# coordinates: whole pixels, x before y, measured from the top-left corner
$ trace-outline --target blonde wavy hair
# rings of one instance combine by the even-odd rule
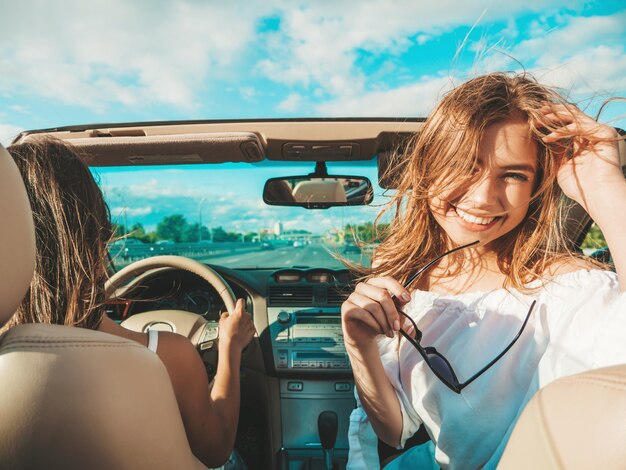
[[[572,242],[566,238],[562,224],[567,204],[556,181],[557,170],[562,159],[571,157],[572,140],[565,139],[550,145],[544,144],[541,138],[553,131],[544,122],[540,108],[549,103],[565,103],[559,93],[539,83],[527,74],[493,73],[472,79],[449,92],[426,121],[421,131],[412,142],[406,155],[397,155],[389,170],[395,177],[397,192],[375,221],[376,227],[385,213],[393,213],[392,222],[385,231],[384,241],[377,247],[375,268],[360,270],[365,279],[375,276],[391,276],[403,283],[414,273],[428,262],[453,247],[431,212],[429,202],[434,197],[454,189],[470,181],[477,163],[480,140],[486,128],[492,124],[512,119],[522,119],[526,121],[537,150],[538,169],[534,191],[525,219],[515,228],[489,245],[497,255],[498,268],[506,275],[505,286],[527,291],[529,282],[543,278],[544,272],[551,264],[560,259],[580,256],[571,250]],[[452,255],[452,275],[460,270],[463,253]]]
[[[108,208],[100,190],[88,168],[71,146],[57,139],[47,137],[8,147],[9,151],[16,163],[24,180],[34,217],[37,249],[35,273],[27,295],[6,327],[24,323],[48,323],[97,329],[103,316],[104,284],[108,278],[109,260],[106,245],[112,235]]]

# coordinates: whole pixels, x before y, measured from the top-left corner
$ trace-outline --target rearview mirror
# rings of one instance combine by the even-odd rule
[[[370,181],[367,177],[351,176],[306,176],[296,176],[272,178],[265,183],[263,194],[263,201],[270,205],[299,206],[311,209],[323,209],[336,206],[367,205],[373,200],[373,189]]]

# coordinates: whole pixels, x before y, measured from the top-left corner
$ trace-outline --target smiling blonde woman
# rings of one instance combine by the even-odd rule
[[[360,405],[352,414],[350,433],[350,468],[361,468],[376,457],[376,437],[398,449],[423,425],[432,440],[397,457],[385,468],[495,468],[520,411],[538,389],[559,377],[594,368],[626,362],[626,293],[626,246],[622,243],[626,227],[626,184],[619,164],[618,135],[614,129],[600,124],[528,76],[496,73],[472,79],[447,95],[426,122],[403,166],[398,192],[387,210],[396,210],[387,238],[377,249],[375,262],[341,308],[345,342],[352,364]],[[582,205],[601,228],[614,258],[616,273],[571,251],[559,221],[563,205],[562,193]]]

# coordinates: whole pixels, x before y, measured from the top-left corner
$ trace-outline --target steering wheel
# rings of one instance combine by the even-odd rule
[[[184,270],[195,274],[208,283],[219,294],[230,314],[235,308],[236,298],[230,287],[220,275],[213,269],[197,261],[182,256],[156,256],[134,262],[119,271],[109,279],[105,285],[105,299],[110,300],[122,296],[133,288],[139,285],[149,276],[161,270],[174,268]],[[197,347],[201,350],[213,348],[219,336],[218,321],[208,321],[201,316],[194,313],[180,310],[156,310],[140,313],[132,316],[122,322],[122,326],[134,331],[145,332],[152,329],[171,331],[184,335]]]

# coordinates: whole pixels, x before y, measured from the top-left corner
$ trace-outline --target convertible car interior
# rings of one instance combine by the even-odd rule
[[[110,245],[114,270],[106,287],[108,316],[134,331],[165,330],[185,335],[195,344],[211,380],[218,362],[219,313],[233,308],[236,298],[243,298],[258,333],[242,355],[241,406],[236,448],[249,469],[344,469],[347,462],[349,416],[355,405],[353,378],[341,331],[340,307],[354,285],[355,275],[340,260],[369,264],[373,244],[360,246],[346,233],[335,231],[322,235],[277,222],[272,230],[242,227],[237,239],[217,241],[218,229],[203,233],[209,201],[198,200],[195,241],[167,240],[131,243],[133,234]],[[222,175],[235,171],[240,180],[215,205],[215,214],[228,209],[228,201],[262,220],[267,201],[276,210],[296,210],[310,218],[333,214],[342,230],[358,214],[366,214],[371,223],[394,185],[389,161],[419,132],[423,119],[304,119],[298,120],[210,121],[86,125],[22,132],[14,144],[53,135],[74,145],[100,179],[110,206],[123,201],[132,209],[134,192],[110,189],[129,175],[136,175],[144,194],[150,190],[151,172],[166,171],[174,178],[177,170]],[[99,332],[49,325],[21,325],[0,336],[0,369],[3,378],[0,393],[0,468],[205,468],[191,453],[166,370],[154,354],[138,344]],[[626,365],[561,379],[538,393],[521,417],[501,463],[501,468],[617,468],[625,463]],[[7,321],[25,293],[33,271],[34,237],[30,209],[17,172],[7,152],[0,148],[0,216],[4,223],[0,243],[0,325]],[[571,207],[567,223],[573,245],[580,246],[592,223],[581,207]],[[250,184],[248,174],[262,182],[286,181],[256,189],[256,206],[237,194]],[[621,141],[622,165],[626,168],[626,145]],[[196,190],[189,179],[188,196]]]

